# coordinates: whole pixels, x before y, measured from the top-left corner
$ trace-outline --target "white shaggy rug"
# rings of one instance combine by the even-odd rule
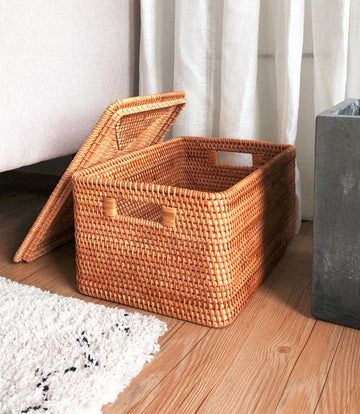
[[[145,363],[151,360],[154,354],[159,350],[158,339],[166,330],[166,324],[154,317],[127,312],[118,308],[110,308],[42,291],[37,288],[15,283],[0,276],[0,414],[18,414],[22,413],[35,414],[94,414],[101,413],[101,406],[115,400],[117,396],[141,370]]]

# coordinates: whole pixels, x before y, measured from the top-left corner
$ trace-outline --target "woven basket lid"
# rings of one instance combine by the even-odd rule
[[[185,104],[185,96],[183,92],[172,92],[142,97],[129,98],[115,102],[108,107],[87,138],[68,167],[17,251],[14,258],[15,262],[25,261],[30,262],[73,238],[73,215],[71,177],[77,170],[88,167],[111,158],[157,143],[166,135]]]

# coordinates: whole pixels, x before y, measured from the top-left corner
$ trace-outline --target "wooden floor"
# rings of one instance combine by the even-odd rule
[[[165,317],[159,317],[167,322],[169,330],[161,339],[161,351],[120,396],[116,403],[104,407],[104,414],[125,413],[265,413],[320,413],[333,414],[360,413],[360,331],[315,320],[310,317],[310,301],[312,246],[312,227],[310,223],[303,223],[301,234],[295,238],[282,260],[231,326],[218,330],[200,326]],[[55,292],[110,306],[114,304],[82,296],[75,290],[74,244],[70,243],[30,264],[12,264],[12,256],[47,196],[24,190],[10,188],[0,191],[0,274],[14,280]]]

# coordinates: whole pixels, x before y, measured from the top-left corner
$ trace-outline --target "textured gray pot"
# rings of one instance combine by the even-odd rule
[[[360,328],[360,100],[354,99],[348,99],[317,116],[316,121],[315,180],[314,231],[314,255],[312,297],[312,314],[317,318],[354,327]]]

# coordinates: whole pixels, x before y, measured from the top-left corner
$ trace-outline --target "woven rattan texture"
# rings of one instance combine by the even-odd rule
[[[223,327],[233,320],[282,255],[294,233],[295,213],[295,149],[291,146],[241,140],[188,137],[182,137],[121,156],[76,173],[73,178],[75,208],[77,263],[77,279],[79,290],[86,294],[213,327]],[[252,154],[253,167],[222,165],[217,160],[217,151],[226,151]]]
[[[156,95],[131,98],[115,102],[108,107],[72,161],[22,243],[15,255],[14,261],[18,262],[22,260],[29,262],[48,252],[56,247],[73,238],[73,212],[71,192],[71,176],[78,170],[115,157],[121,154],[151,145],[159,141],[169,130],[185,103],[183,92],[173,92]]]

